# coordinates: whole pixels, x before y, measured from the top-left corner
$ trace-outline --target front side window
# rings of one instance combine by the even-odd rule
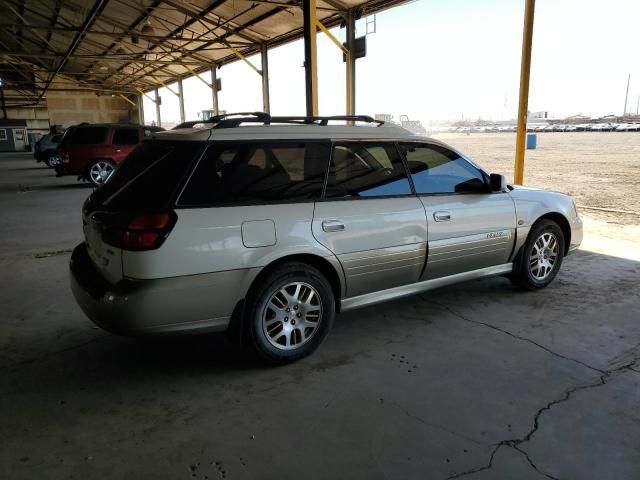
[[[136,145],[139,141],[139,134],[137,129],[127,128],[116,128],[114,131],[112,144],[117,145]]]
[[[458,154],[440,145],[412,144],[402,144],[400,149],[404,152],[416,191],[419,194],[475,193],[489,191],[483,173]]]
[[[321,142],[297,143],[243,142],[212,145],[205,154],[192,175],[178,203],[183,206],[196,206],[242,204],[287,201],[301,201],[317,199],[321,196],[328,161],[329,145]]]
[[[412,193],[406,172],[394,143],[345,143],[334,146],[327,185],[324,198],[377,197],[407,195]]]

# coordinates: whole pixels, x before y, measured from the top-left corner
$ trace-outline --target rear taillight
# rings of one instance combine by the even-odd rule
[[[59,153],[59,157],[63,163],[69,163],[70,160],[68,151],[63,150],[59,150],[58,153]]]
[[[118,231],[110,243],[114,243],[116,246],[125,250],[136,251],[140,251],[151,250],[159,248],[172,229],[176,222],[177,218],[174,212],[169,212],[142,214],[137,214],[130,220],[124,229]]]

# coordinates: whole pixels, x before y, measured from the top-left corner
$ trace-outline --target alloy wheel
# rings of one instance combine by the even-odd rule
[[[314,287],[304,282],[293,282],[285,285],[272,294],[262,311],[262,327],[265,335],[270,344],[280,350],[290,350],[298,348],[309,341],[318,330],[322,316],[322,301],[318,292]]]
[[[543,232],[534,243],[531,252],[529,260],[529,266],[531,274],[535,280],[542,281],[549,277],[553,271],[557,263],[559,252],[559,243],[554,233],[550,232]]]
[[[114,167],[111,163],[104,161],[99,161],[92,166],[90,170],[90,175],[91,179],[94,184],[103,184],[107,182],[114,171]]]

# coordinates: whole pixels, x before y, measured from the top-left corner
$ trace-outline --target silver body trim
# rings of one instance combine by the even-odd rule
[[[512,263],[505,264],[494,266],[457,274],[396,287],[380,291],[354,297],[343,299],[340,304],[340,311],[346,311],[392,300],[457,283],[486,277],[499,275],[512,272],[513,267]]]

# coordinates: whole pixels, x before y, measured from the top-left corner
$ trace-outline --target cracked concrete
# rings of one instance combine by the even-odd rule
[[[518,292],[503,277],[474,282],[338,316],[334,330],[317,354],[292,366],[270,369],[255,364],[221,336],[145,339],[118,338],[93,328],[76,306],[69,291],[67,273],[68,252],[80,238],[80,205],[89,190],[68,179],[55,179],[45,168],[3,171],[32,161],[28,156],[0,157],[0,177],[6,188],[0,194],[0,379],[0,432],[4,440],[0,449],[0,478],[23,479],[41,478],[236,479],[340,478],[357,479],[570,479],[640,479],[640,264],[609,251],[585,251],[568,258],[554,286],[540,292]],[[16,185],[33,183],[39,187],[21,195],[10,184],[13,177]]]

